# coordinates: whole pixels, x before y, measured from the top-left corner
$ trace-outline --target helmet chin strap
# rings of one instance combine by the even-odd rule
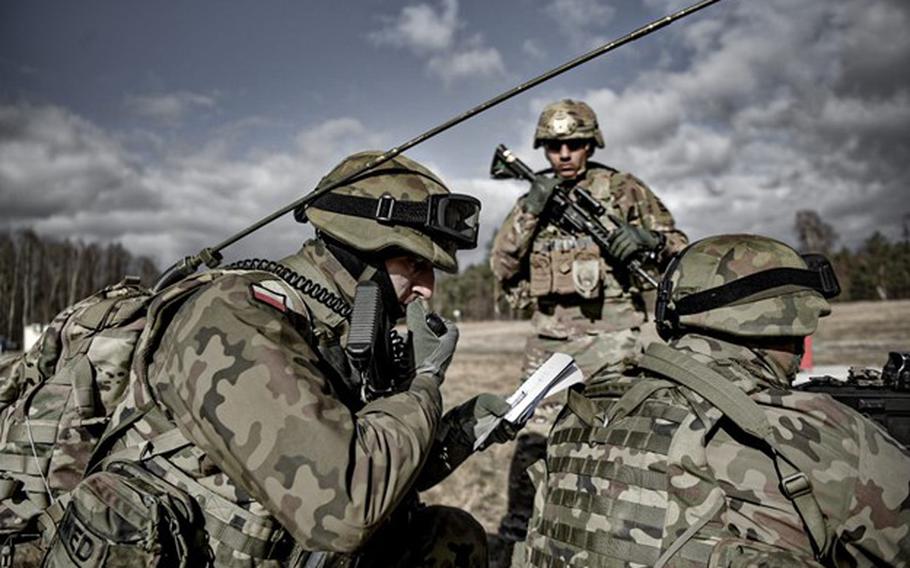
[[[359,251],[341,243],[320,231],[319,238],[325,243],[327,248],[339,262],[357,281],[372,280],[378,284],[385,310],[393,323],[405,315],[400,303],[384,264],[384,256],[372,254],[370,260],[361,255]]]

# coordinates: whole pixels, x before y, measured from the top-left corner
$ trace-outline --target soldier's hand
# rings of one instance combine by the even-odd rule
[[[543,176],[537,176],[532,184],[529,192],[524,201],[524,211],[531,214],[539,216],[545,208],[555,188],[560,184],[562,180],[558,178],[551,178]]]
[[[510,404],[502,397],[489,393],[483,393],[462,404],[451,411],[451,418],[461,430],[463,439],[469,448],[473,448],[475,441],[490,425],[503,417],[511,408]],[[515,438],[518,428],[502,420],[499,425],[485,441],[480,450],[484,449],[494,443],[503,443]]]
[[[650,252],[659,247],[661,240],[659,234],[641,227],[628,224],[611,214],[611,218],[617,226],[611,234],[608,243],[608,253],[614,258],[621,262],[625,262],[644,252]]]
[[[445,376],[445,372],[453,357],[459,335],[459,331],[453,322],[440,318],[434,314],[430,317],[436,318],[436,324],[431,327],[431,322],[427,320],[429,314],[425,303],[419,299],[410,303],[407,308],[407,325],[412,334],[416,375],[425,374],[431,375],[441,385]]]

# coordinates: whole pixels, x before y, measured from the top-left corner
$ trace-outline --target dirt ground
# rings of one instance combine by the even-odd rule
[[[885,362],[889,351],[910,351],[910,301],[835,303],[832,315],[823,319],[814,339],[813,353],[815,365],[847,365],[881,367]],[[481,392],[490,392],[507,395],[517,387],[525,338],[532,332],[529,322],[492,322],[466,322],[461,325],[461,337],[456,355],[443,388],[446,406],[453,406]],[[460,507],[474,514],[490,535],[492,567],[506,565],[500,541],[494,536],[506,511],[507,478],[514,442],[493,447],[471,457],[460,469],[438,486],[423,494],[423,501]],[[658,338],[651,328],[644,333],[651,341]]]

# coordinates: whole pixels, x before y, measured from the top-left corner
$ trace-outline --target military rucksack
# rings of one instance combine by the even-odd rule
[[[0,538],[7,555],[11,554],[9,540],[36,535],[36,519],[57,498],[73,489],[83,477],[86,465],[115,408],[124,396],[137,339],[145,324],[146,309],[152,294],[133,278],[127,278],[65,309],[50,324],[34,347],[14,360],[7,360],[0,369]],[[0,552],[0,566],[5,557]]]
[[[206,533],[199,505],[190,495],[136,464],[123,461],[113,461],[100,471],[87,476],[69,496],[69,503],[57,527],[42,565],[46,568],[101,568],[107,566],[125,566],[149,568],[182,568],[210,565]]]

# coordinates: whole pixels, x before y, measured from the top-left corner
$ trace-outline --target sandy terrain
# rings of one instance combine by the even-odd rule
[[[882,367],[889,351],[910,350],[910,301],[835,303],[833,314],[823,320],[814,340],[815,365],[852,365]],[[461,325],[461,341],[443,390],[447,406],[454,405],[484,391],[505,394],[511,393],[517,385],[521,364],[524,340],[531,331],[529,322],[466,322]],[[506,510],[507,478],[514,442],[491,448],[470,458],[456,473],[423,496],[426,502],[454,505],[470,511],[484,526],[488,533],[495,534]],[[492,542],[494,566],[502,565],[494,538]],[[652,329],[646,331],[646,336],[657,339]]]

